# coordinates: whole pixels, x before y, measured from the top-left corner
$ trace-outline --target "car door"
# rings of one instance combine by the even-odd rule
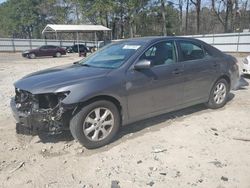
[[[126,87],[128,95],[127,97],[128,103],[128,109],[130,118],[134,118],[142,116],[146,116],[147,114],[160,112],[169,109],[171,109],[181,104],[183,91],[182,69],[182,65],[177,62],[175,43],[172,41],[163,41],[155,44],[148,48],[141,56],[138,60],[144,60],[142,59],[150,60],[153,65],[154,66],[148,69],[140,70],[129,69],[126,76]]]
[[[55,51],[56,47],[55,46],[51,46],[47,45],[48,46],[42,46],[40,49],[40,56],[51,56],[55,55]]]
[[[46,56],[47,52],[47,46],[41,46],[39,49],[38,54],[37,52],[37,56]]]
[[[177,42],[180,60],[184,70],[183,74],[185,83],[184,90],[183,103],[198,102],[205,102],[208,97],[210,93],[210,89],[211,85],[216,77],[217,73],[217,67],[216,60],[210,55],[205,50],[202,45],[196,42],[185,40],[178,40]]]
[[[55,56],[57,47],[55,46],[47,46],[47,49],[46,56]]]

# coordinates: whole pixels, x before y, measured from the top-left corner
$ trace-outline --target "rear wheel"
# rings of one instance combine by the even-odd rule
[[[209,101],[207,102],[207,106],[210,108],[215,109],[223,107],[226,104],[228,96],[229,90],[229,83],[224,79],[219,79],[214,85],[210,93]]]
[[[54,55],[57,57],[61,57],[61,53],[59,52],[58,52]]]
[[[117,108],[113,103],[109,101],[101,100],[102,101],[97,101],[90,104],[84,107],[71,119],[70,124],[70,130],[74,138],[87,148],[91,149],[100,147],[110,143],[117,133],[119,129],[120,125],[120,116],[119,112]]]

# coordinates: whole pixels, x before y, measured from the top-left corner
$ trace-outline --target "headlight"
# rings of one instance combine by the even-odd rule
[[[58,99],[61,101],[69,95],[70,91],[64,91],[66,92],[61,92],[57,93]]]

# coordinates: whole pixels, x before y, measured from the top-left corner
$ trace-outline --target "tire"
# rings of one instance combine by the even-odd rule
[[[70,130],[73,137],[81,144],[87,148],[90,149],[101,147],[111,142],[116,135],[119,130],[120,124],[120,115],[118,110],[116,106],[112,102],[104,100],[99,100],[101,101],[96,101],[85,106],[76,114],[73,117],[70,121]]]
[[[61,57],[62,54],[60,52],[56,52],[55,57]]]
[[[212,109],[217,109],[222,107],[226,104],[228,96],[229,90],[229,83],[224,79],[220,79],[216,81],[216,82],[212,88],[210,94],[208,102],[207,101],[206,106]],[[216,96],[217,94],[217,98]]]
[[[33,53],[32,53],[27,56],[31,59],[37,58],[35,57],[37,56]]]

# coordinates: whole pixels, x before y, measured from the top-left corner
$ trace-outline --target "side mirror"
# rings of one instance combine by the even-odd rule
[[[137,70],[148,69],[152,67],[152,65],[151,61],[144,59],[143,60],[139,60],[134,66],[134,69]]]

